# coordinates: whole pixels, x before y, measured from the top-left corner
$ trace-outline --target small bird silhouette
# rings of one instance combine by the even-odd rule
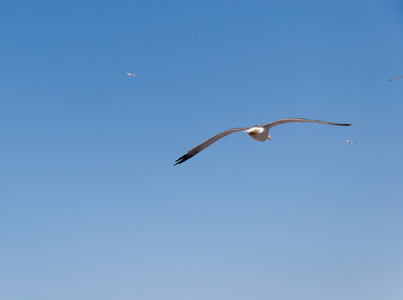
[[[129,76],[138,76],[136,74],[128,72],[121,72]]]
[[[399,76],[395,77],[388,80],[391,81],[395,79],[399,79],[403,78],[403,76]]]
[[[342,140],[342,142],[349,143],[357,143],[355,141],[349,140]]]

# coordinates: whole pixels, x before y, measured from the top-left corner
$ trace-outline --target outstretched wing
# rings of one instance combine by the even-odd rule
[[[226,130],[218,134],[207,140],[201,144],[195,147],[190,150],[184,155],[175,161],[174,167],[175,166],[179,164],[180,164],[194,156],[215,142],[220,139],[232,133],[240,131],[244,131],[248,129],[249,128],[231,128],[233,129]]]
[[[306,122],[315,123],[332,125],[343,126],[351,126],[355,124],[351,124],[337,123],[323,121],[315,120],[300,118],[287,118],[279,120],[263,125],[264,128],[268,130],[273,127],[279,125],[287,123],[300,122]]]
[[[388,80],[391,81],[397,78],[398,77],[395,77],[390,79]]]

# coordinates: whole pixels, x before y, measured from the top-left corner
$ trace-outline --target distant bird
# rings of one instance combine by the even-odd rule
[[[121,72],[129,76],[138,76],[136,74],[127,72]]]
[[[264,142],[268,139],[272,139],[268,131],[273,127],[281,124],[297,122],[307,122],[325,124],[341,126],[351,126],[355,124],[350,124],[336,123],[314,120],[307,119],[301,118],[286,118],[262,125],[256,125],[252,127],[247,127],[233,128],[222,132],[216,135],[190,150],[184,155],[175,161],[174,167],[175,166],[184,162],[197,154],[218,140],[230,134],[235,132],[242,131],[247,132],[249,136],[258,141]]]
[[[402,76],[398,76],[390,79],[388,80],[391,81],[395,79],[399,79],[403,78],[403,74]]]
[[[349,140],[342,140],[342,142],[349,143],[357,143],[355,141]]]

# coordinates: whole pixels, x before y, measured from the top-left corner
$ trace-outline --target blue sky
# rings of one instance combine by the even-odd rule
[[[289,2],[271,1],[5,1],[0,4],[0,83],[1,200],[0,205],[0,299],[195,299],[348,299],[402,299],[403,295],[403,142],[401,136],[403,125],[403,80],[387,80],[403,74],[403,4],[390,1],[325,1]],[[284,117],[298,117],[357,124],[353,127],[340,127],[315,124],[289,124],[276,127],[271,131],[272,141],[256,142],[244,133],[232,134],[181,165],[172,168],[174,161],[196,145],[224,129],[267,123]],[[127,77],[123,71],[136,73],[137,77]],[[345,139],[356,140],[356,144],[341,143]]]

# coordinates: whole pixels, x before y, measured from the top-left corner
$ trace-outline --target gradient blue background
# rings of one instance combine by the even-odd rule
[[[308,1],[304,3],[268,1],[4,1],[0,5],[0,283],[0,299],[38,299],[141,299],[188,300],[289,299],[310,300],[403,299],[403,80],[387,80],[403,74],[403,3],[388,1]],[[357,124],[353,128],[310,124],[287,124],[272,129],[272,140],[260,144],[243,133],[230,135],[181,165],[172,168],[174,161],[193,147],[222,130],[270,122],[285,117],[298,117]],[[137,73],[138,77],[127,77],[122,71]],[[356,140],[356,144],[341,143],[343,139]]]

